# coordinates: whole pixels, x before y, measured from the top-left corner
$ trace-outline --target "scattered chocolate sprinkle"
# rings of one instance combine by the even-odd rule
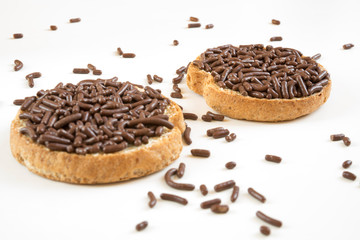
[[[230,181],[223,182],[215,185],[214,188],[215,191],[218,192],[232,188],[235,186],[235,181],[233,180],[228,180]]]
[[[23,34],[21,33],[16,33],[14,34],[13,35],[14,39],[18,39],[23,38]]]
[[[196,114],[192,113],[183,113],[183,114],[184,119],[195,120],[199,119],[198,118],[198,116]]]
[[[345,169],[349,168],[352,164],[352,161],[351,160],[347,160],[343,162],[342,167]]]
[[[217,128],[208,129],[207,132],[207,136],[211,137],[212,135],[213,137],[213,133],[219,130],[224,130],[224,128],[222,127],[215,127]]]
[[[156,205],[157,201],[155,195],[154,196],[153,192],[149,191],[148,194],[149,199],[149,203],[148,204],[150,208],[152,208]]]
[[[185,164],[181,162],[179,165],[178,169],[177,170],[176,175],[179,177],[177,178],[182,178],[185,172],[185,168],[186,166]]]
[[[176,93],[177,92],[181,93],[181,89],[179,88],[177,84],[173,84],[173,89]]]
[[[150,83],[150,86],[153,82],[153,80],[150,74],[147,74],[147,81],[149,85]]]
[[[51,25],[50,28],[52,31],[56,31],[57,30],[57,26],[53,25]]]
[[[73,71],[74,74],[87,74],[91,71],[89,69],[85,68],[74,68]]]
[[[344,140],[342,139],[346,136],[343,134],[332,134],[334,135],[330,135],[330,140],[333,141],[337,141]]]
[[[229,136],[229,130],[227,129],[223,129],[215,131],[214,131],[212,135],[213,138],[216,139],[226,137],[228,134]]]
[[[101,75],[102,73],[102,71],[98,69],[94,69],[96,70],[93,70],[93,75]]]
[[[350,146],[351,145],[351,141],[349,137],[345,137],[342,139],[345,146]]]
[[[182,80],[184,77],[184,73],[180,73],[177,77],[173,78],[172,82],[174,83],[172,84],[179,84]]]
[[[179,99],[183,98],[182,94],[179,92],[171,92],[170,96],[173,98],[181,98]]]
[[[186,67],[184,66],[180,67],[180,68],[176,70],[176,74],[178,74],[178,75],[185,72],[186,71]]]
[[[183,205],[187,205],[188,201],[186,199],[176,195],[164,193],[163,193],[160,195],[161,199],[171,201],[176,202]]]
[[[123,58],[135,58],[136,55],[133,53],[124,53],[122,54]]]
[[[172,168],[168,170],[165,175],[165,182],[171,187],[180,190],[184,190],[191,191],[195,189],[195,186],[192,184],[178,183],[174,182],[171,178],[172,176],[177,174],[177,170],[176,168]]]
[[[177,40],[173,40],[173,44],[174,46],[178,46],[179,45],[179,41]]]
[[[311,57],[313,60],[317,60],[321,58],[321,54],[319,53],[318,53]]]
[[[193,18],[192,16],[188,19],[193,22],[197,22],[200,20],[198,18],[194,17]]]
[[[207,24],[205,27],[205,29],[211,29],[215,26],[212,24]]]
[[[145,229],[148,225],[148,222],[146,221],[144,221],[136,225],[136,229],[137,231],[141,231]]]
[[[281,36],[273,36],[275,37],[271,37],[270,40],[271,41],[282,41],[283,40]]]
[[[192,155],[194,156],[208,158],[210,156],[210,152],[209,150],[201,149],[192,149],[191,152]]]
[[[163,80],[164,79],[158,76],[159,75],[154,75],[153,78],[154,81],[159,82],[161,83]]]
[[[260,211],[257,211],[256,214],[257,217],[265,222],[269,224],[277,227],[281,227],[282,226],[282,222],[278,220],[272,218],[266,215]]]
[[[344,178],[354,181],[356,179],[356,175],[348,171],[344,171],[342,175]]]
[[[187,145],[191,145],[192,141],[190,137],[191,129],[190,127],[186,126],[185,130],[183,134],[183,138],[185,142]]]
[[[197,28],[201,27],[201,24],[199,23],[190,23],[189,25],[188,23],[188,28]]]
[[[207,122],[211,122],[212,121],[212,117],[208,115],[202,115],[202,117],[201,117],[203,121]]]
[[[72,18],[68,21],[71,23],[76,23],[81,21],[81,18]]]
[[[213,120],[218,121],[223,121],[224,119],[224,115],[218,114],[216,114],[210,111],[209,111],[205,114],[211,116]]]
[[[221,199],[217,198],[209,200],[208,200],[201,203],[200,206],[203,209],[207,209],[216,204],[217,204],[217,205],[221,203]]]
[[[206,196],[208,194],[208,190],[206,186],[207,185],[201,184],[200,187],[200,191],[203,196]]]
[[[272,24],[276,25],[280,25],[280,21],[275,19],[272,19]]]
[[[96,67],[93,65],[89,63],[87,66],[89,70],[90,69],[92,71],[96,70]]]
[[[230,161],[231,162],[227,162],[225,165],[226,168],[228,169],[232,169],[236,167],[236,162]]]
[[[248,188],[248,193],[253,197],[263,203],[265,203],[266,199],[263,195],[259,193],[252,188]]]
[[[19,71],[21,68],[22,70],[23,64],[20,60],[15,59],[17,60],[14,60],[14,65],[15,63],[14,70],[15,71]]]
[[[34,87],[34,78],[38,78],[41,77],[41,73],[39,72],[34,72],[32,73],[31,73],[27,75],[25,76],[27,77],[25,77],[28,82],[28,86],[31,88]]]
[[[235,140],[236,138],[236,134],[235,133],[231,133],[231,134],[225,137],[225,139],[227,142],[231,142]]]
[[[239,187],[235,185],[233,188],[233,190],[230,200],[232,201],[230,202],[235,202],[237,199],[239,195],[240,188]]]
[[[200,55],[200,59],[195,60],[191,63],[200,69],[210,73],[219,87],[237,91],[244,96],[273,99],[278,98],[283,99],[302,98],[320,92],[329,82],[329,74],[314,60],[309,57],[305,57],[297,50],[289,48],[266,46],[259,44],[253,45],[241,45],[237,47],[230,45],[226,45],[215,48],[210,48]]]
[[[347,50],[350,49],[354,47],[354,44],[350,43],[348,44],[343,45],[343,49]]]
[[[265,158],[265,160],[276,163],[280,163],[282,160],[282,158],[278,156],[274,155],[266,155]]]
[[[260,231],[263,235],[268,236],[270,235],[271,231],[269,227],[263,225],[263,226],[260,227]]]
[[[216,204],[211,206],[211,211],[215,213],[222,214],[224,214],[228,212],[229,210],[229,206],[227,205],[222,205]]]
[[[119,47],[118,46],[117,51],[120,56],[123,55],[123,52],[121,48]]]

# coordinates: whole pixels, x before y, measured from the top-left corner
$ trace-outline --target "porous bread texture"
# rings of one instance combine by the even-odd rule
[[[164,133],[159,137],[151,137],[148,144],[144,144],[139,146],[132,146],[118,152],[112,153],[101,153],[81,155],[74,153],[70,153],[59,151],[53,151],[44,146],[33,141],[27,136],[19,133],[19,129],[24,126],[24,121],[19,118],[20,110],[11,125],[10,138],[11,151],[15,158],[32,172],[44,177],[54,180],[64,182],[80,184],[97,184],[117,182],[148,175],[164,168],[170,164],[178,158],[182,149],[182,134],[185,129],[185,125],[182,112],[179,106],[175,103],[171,101],[170,105],[166,109],[165,114],[169,116],[169,121],[174,124],[174,128],[170,130],[164,127]]]
[[[234,91],[230,89],[220,88],[216,83],[213,76],[209,73],[200,69],[192,63],[188,67],[186,82],[189,88],[198,94],[202,95],[205,99],[206,103],[213,109],[222,114],[235,119],[240,119],[264,122],[275,122],[292,120],[311,113],[317,109],[326,102],[329,97],[331,89],[331,81],[329,78],[329,83],[319,92],[307,97],[288,99],[262,99],[241,95],[238,91]]]

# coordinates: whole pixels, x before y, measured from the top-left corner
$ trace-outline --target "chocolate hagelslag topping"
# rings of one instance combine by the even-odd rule
[[[305,97],[321,91],[329,82],[329,75],[327,71],[322,69],[318,63],[310,57],[304,57],[300,51],[290,48],[266,46],[259,44],[253,45],[241,45],[237,47],[230,45],[226,45],[215,48],[210,48],[200,55],[199,59],[193,61],[193,64],[202,70],[210,73],[219,87],[229,89],[240,92],[244,96],[248,96],[257,98],[278,99],[289,99]]]
[[[158,91],[148,87],[140,90],[139,86],[126,82],[117,82],[117,77],[110,79],[84,80],[75,85],[70,83],[66,84],[60,83],[52,90],[41,90],[34,96],[25,98],[21,106],[22,111],[18,117],[24,121],[25,126],[20,129],[20,133],[28,136],[35,142],[46,146],[51,150],[82,154],[102,152],[109,153],[120,151],[132,145],[138,146],[149,142],[149,138],[159,136],[164,132],[165,128],[171,129],[175,126],[168,121],[169,116],[165,115],[166,107],[170,104],[170,100],[161,95]]]

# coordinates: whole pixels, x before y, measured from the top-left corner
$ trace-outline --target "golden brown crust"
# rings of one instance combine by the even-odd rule
[[[151,138],[148,144],[137,147],[131,147],[119,152],[108,154],[103,153],[80,155],[74,153],[70,153],[50,150],[44,146],[34,142],[27,136],[19,133],[19,128],[21,128],[23,123],[19,118],[20,111],[11,124],[10,140],[11,150],[14,157],[31,171],[37,174],[50,179],[71,183],[84,184],[95,184],[116,182],[145,176],[160,170],[167,166],[179,157],[182,149],[182,133],[185,129],[185,125],[182,112],[178,105],[173,102],[167,108],[166,114],[169,115],[169,121],[174,124],[174,128],[166,132],[160,137]]]
[[[187,73],[187,84],[190,89],[204,97],[207,104],[212,108],[222,114],[232,118],[268,122],[274,122],[292,120],[308,114],[319,108],[322,104],[326,102],[329,97],[331,89],[331,79],[322,91],[314,94],[308,97],[289,99],[260,99],[242,95],[238,92],[233,90],[220,88],[215,82],[213,76],[209,73],[200,69],[192,63],[189,66]]]

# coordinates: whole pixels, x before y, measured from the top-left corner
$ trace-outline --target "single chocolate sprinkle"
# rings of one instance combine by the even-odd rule
[[[177,40],[173,40],[173,44],[174,46],[178,46],[179,45],[179,41]]]
[[[141,231],[145,229],[148,225],[148,222],[146,221],[144,221],[136,225],[136,229],[137,231]]]
[[[150,74],[147,74],[147,81],[149,85],[150,83],[150,86],[153,82],[153,80]]]
[[[153,78],[154,81],[159,82],[161,83],[163,80],[164,79],[158,76],[159,75],[154,75]]]
[[[321,58],[321,54],[319,53],[318,53],[311,57],[313,60],[317,60]]]
[[[212,135],[213,137],[213,133],[219,130],[224,130],[224,128],[222,127],[215,127],[217,128],[208,129],[207,132],[207,136],[211,137]]]
[[[208,158],[210,156],[210,152],[209,150],[201,149],[192,149],[191,152],[192,155],[194,156]]]
[[[215,26],[212,24],[207,24],[205,27],[205,29],[211,29]]]
[[[123,58],[135,58],[136,55],[133,53],[124,53],[122,54]]]
[[[14,105],[20,106],[24,103],[25,99],[15,99],[13,102]]]
[[[178,74],[178,75],[185,72],[186,71],[186,67],[184,66],[180,67],[180,68],[176,70],[176,74]]]
[[[232,169],[236,167],[236,162],[230,161],[231,162],[227,162],[225,165],[226,168],[228,169]]]
[[[269,227],[263,225],[263,226],[260,227],[260,231],[263,235],[268,236],[270,235],[271,231]]]
[[[225,139],[227,142],[231,142],[235,140],[236,138],[236,134],[235,133],[231,133],[231,134],[225,137]]]
[[[72,18],[68,21],[71,23],[76,23],[81,21],[81,18]]]
[[[228,180],[230,181],[223,182],[215,185],[214,188],[215,191],[218,192],[232,188],[235,186],[235,181],[233,180]]]
[[[177,174],[177,169],[175,168],[170,168],[166,173],[164,179],[165,177],[165,182],[171,187],[180,190],[184,190],[191,191],[195,189],[195,186],[192,184],[178,183],[174,182],[171,178],[172,176]]]
[[[212,135],[213,138],[215,139],[222,138],[228,136],[230,132],[229,131],[228,129],[223,129],[215,131],[214,131]]]
[[[216,204],[211,206],[211,211],[215,213],[222,214],[224,214],[228,212],[229,210],[229,206],[227,205],[222,205]]]
[[[188,23],[188,28],[197,28],[201,27],[201,24],[199,23],[190,23],[189,25]]]
[[[85,68],[74,68],[73,71],[73,73],[78,74],[87,74],[91,71],[89,69]]]
[[[22,70],[23,64],[20,60],[15,59],[17,60],[14,60],[14,65],[15,63],[14,70],[15,71],[19,71],[21,68]]]
[[[233,188],[233,190],[230,200],[232,201],[230,202],[235,202],[237,199],[239,195],[240,188],[239,187],[235,185]]]
[[[181,162],[179,165],[178,169],[177,170],[176,175],[179,177],[177,178],[182,178],[185,172],[185,168],[186,166],[185,164]]]
[[[207,209],[216,204],[220,204],[221,203],[221,199],[217,198],[209,200],[208,200],[201,203],[200,206],[203,209]]]
[[[153,192],[149,191],[148,194],[149,199],[149,203],[148,204],[150,208],[152,208],[156,205],[157,201],[155,195],[154,196]]]
[[[356,180],[356,175],[348,171],[344,171],[342,175],[344,178],[348,179],[353,181]]]
[[[281,36],[273,36],[275,37],[271,37],[270,40],[271,41],[282,41],[283,40]]]
[[[248,188],[248,193],[253,197],[263,203],[265,203],[266,199],[263,195],[259,193],[252,188]]]
[[[207,122],[211,122],[213,120],[211,116],[207,115],[202,115],[202,117],[201,117],[203,121]]]
[[[102,71],[98,69],[94,69],[96,70],[93,70],[93,75],[101,75],[102,73]]]
[[[198,116],[196,114],[192,113],[183,113],[183,114],[184,119],[195,120],[199,119],[198,118]]]
[[[216,114],[210,111],[209,111],[205,114],[211,116],[213,120],[218,121],[223,121],[225,116],[220,114]]]
[[[171,92],[170,96],[173,98],[179,98],[179,99],[183,98],[183,95],[179,92]]]
[[[14,34],[13,35],[14,39],[18,39],[23,38],[23,34],[21,33],[16,33]]]
[[[56,31],[57,30],[57,26],[55,25],[51,25],[50,28],[52,31]]]
[[[208,194],[208,190],[206,186],[207,185],[201,184],[200,187],[200,191],[203,196],[206,196]]]
[[[345,146],[350,146],[351,145],[351,141],[349,137],[345,137],[342,139]]]
[[[347,160],[343,162],[342,167],[345,169],[349,168],[352,164],[352,161],[351,160]]]
[[[256,216],[265,222],[269,224],[277,227],[281,227],[282,226],[282,222],[278,220],[272,218],[266,215],[260,211],[257,211],[256,214]]]
[[[177,77],[173,78],[172,82],[174,83],[172,84],[179,84],[182,80],[184,77],[184,72],[182,73],[180,73]]]
[[[163,193],[160,195],[161,199],[171,201],[176,202],[183,205],[187,205],[188,201],[186,199],[176,195],[164,193]]]
[[[346,136],[343,134],[332,134],[334,135],[330,135],[330,140],[333,141],[337,141],[344,140],[342,139]]]
[[[282,158],[278,156],[274,155],[266,155],[265,158],[265,160],[276,163],[280,163],[282,160]]]
[[[93,65],[89,63],[87,66],[88,68],[89,69],[93,71],[96,70],[96,67]]]
[[[185,130],[183,134],[183,138],[185,142],[187,145],[191,145],[192,141],[190,137],[191,129],[190,127],[186,126]]]
[[[275,19],[272,19],[272,24],[276,25],[280,25],[280,21]]]
[[[196,17],[192,17],[192,16],[188,19],[193,22],[197,22],[200,20]]]
[[[350,43],[348,44],[343,45],[343,49],[347,50],[350,49],[354,47],[354,44]]]

